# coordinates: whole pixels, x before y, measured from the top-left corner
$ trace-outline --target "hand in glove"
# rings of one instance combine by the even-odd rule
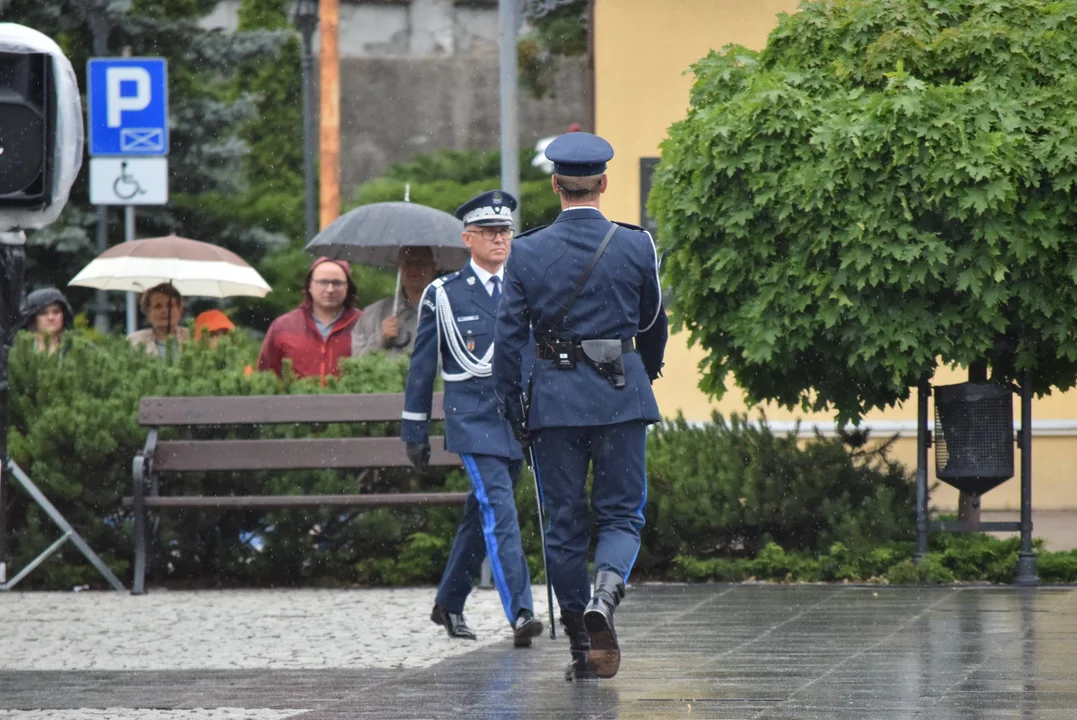
[[[431,449],[428,442],[418,443],[407,442],[406,445],[406,452],[409,459],[413,466],[421,472],[426,471],[429,466],[429,462],[431,453]]]
[[[514,436],[521,446],[526,449],[532,443],[532,438],[527,426],[527,421],[521,418],[517,420],[510,420],[510,425]]]

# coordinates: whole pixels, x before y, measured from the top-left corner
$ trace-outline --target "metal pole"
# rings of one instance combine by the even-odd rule
[[[128,292],[126,295],[126,329],[128,336],[137,330],[136,297],[136,293]],[[134,206],[128,205],[125,208],[125,241],[129,242],[135,240],[135,227],[136,219]]]
[[[1040,581],[1036,575],[1036,558],[1032,541],[1031,486],[1032,448],[1031,444],[1032,400],[1032,372],[1027,371],[1020,389],[1021,395],[1021,417],[1020,440],[1021,462],[1021,542],[1015,579],[1014,583],[1018,585],[1034,585]]]
[[[500,88],[499,96],[500,106],[501,187],[519,200],[520,171],[519,166],[518,91],[517,56],[517,34],[519,26],[518,0],[498,0],[500,38],[499,42]],[[516,228],[520,228],[520,208],[513,213]]]
[[[317,233],[317,209],[316,186],[314,174],[313,119],[313,85],[312,81],[313,65],[312,50],[314,23],[310,23],[310,27],[304,27],[302,31],[302,40],[303,44],[301,61],[302,73],[303,150],[304,156],[305,210],[305,235],[308,243]]]
[[[917,441],[916,498],[917,549],[914,555],[914,562],[918,563],[928,552],[929,519],[928,514],[928,464],[929,432],[928,399],[931,393],[930,382],[924,378],[918,386]]]
[[[105,10],[106,2],[96,2],[91,9],[89,15],[92,37],[93,54],[96,58],[108,55],[108,40],[110,32],[110,28]],[[100,205],[96,209],[96,251],[99,256],[108,249],[108,206]],[[94,296],[95,317],[94,326],[99,332],[107,333],[109,329],[108,306],[107,292],[103,290],[96,290]]]
[[[23,244],[26,238],[20,229],[12,232],[0,232],[0,468],[6,467],[7,457],[7,441],[9,420],[8,409],[8,357],[11,343],[18,328],[21,306],[25,255]],[[7,549],[7,538],[9,530],[7,520],[7,497],[6,484],[0,471],[0,584],[6,583]]]
[[[107,292],[103,290],[95,290],[94,297],[95,316],[94,325],[95,329],[103,334],[109,332],[108,302]],[[96,209],[96,251],[99,256],[108,249],[108,207],[100,204]]]

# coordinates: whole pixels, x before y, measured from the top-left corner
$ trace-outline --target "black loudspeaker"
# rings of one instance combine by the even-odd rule
[[[54,149],[56,122],[56,102],[50,55],[39,53],[0,53],[0,207],[34,209],[46,207],[51,201],[52,187],[51,168]]]

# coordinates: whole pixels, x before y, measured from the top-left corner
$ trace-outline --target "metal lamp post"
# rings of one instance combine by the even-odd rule
[[[303,138],[305,200],[305,222],[306,242],[310,241],[316,233],[316,192],[314,176],[313,120],[312,55],[313,37],[318,25],[318,0],[298,0],[295,12],[295,23],[302,36],[302,51],[301,56],[302,84]]]

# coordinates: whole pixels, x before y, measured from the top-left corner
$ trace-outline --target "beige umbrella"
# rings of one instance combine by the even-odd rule
[[[69,285],[116,291],[141,292],[163,283],[171,283],[182,296],[226,297],[243,296],[263,297],[272,290],[259,273],[235,253],[213,244],[184,238],[172,234],[166,237],[137,240],[116,245],[93,260],[70,281]]]

